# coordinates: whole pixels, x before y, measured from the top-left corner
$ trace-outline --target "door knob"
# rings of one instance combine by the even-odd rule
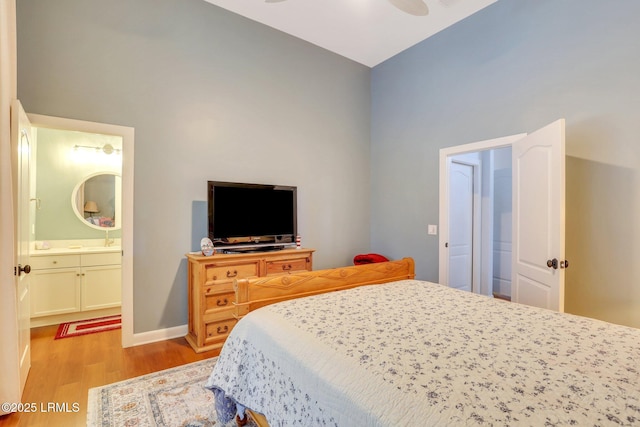
[[[27,265],[23,266],[19,264],[15,270],[14,274],[18,275],[19,276],[24,272],[25,274],[29,274],[31,270],[31,269],[30,265]]]
[[[550,268],[557,269],[558,267],[558,261],[555,257],[554,259],[550,260],[547,261],[547,266]]]

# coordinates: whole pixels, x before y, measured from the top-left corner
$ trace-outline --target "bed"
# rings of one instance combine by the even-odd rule
[[[413,278],[413,260],[406,260],[309,272],[297,275],[237,281],[236,290],[238,323],[229,336],[206,386],[214,392],[219,417],[224,422],[237,415],[240,421],[247,412],[269,426],[300,425],[368,426],[485,425],[640,425],[640,330],[484,297]]]

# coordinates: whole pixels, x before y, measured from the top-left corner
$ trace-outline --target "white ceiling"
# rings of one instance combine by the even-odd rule
[[[370,67],[374,66],[489,5],[498,0],[425,0],[429,10],[428,16],[414,16],[401,11],[395,7],[387,0],[292,0],[268,3],[263,0],[204,0],[230,11],[277,29]]]

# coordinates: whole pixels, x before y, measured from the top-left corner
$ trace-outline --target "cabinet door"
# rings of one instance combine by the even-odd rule
[[[82,268],[82,311],[93,310],[106,308],[117,307],[121,305],[121,265],[112,265],[110,266],[104,266],[86,267]]]
[[[80,268],[62,268],[53,270],[36,270],[31,272],[31,317],[36,317],[76,312],[80,311],[81,300],[80,295]]]

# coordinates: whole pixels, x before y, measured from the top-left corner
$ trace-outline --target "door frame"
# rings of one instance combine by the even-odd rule
[[[118,136],[123,139],[122,154],[122,235],[121,241],[122,255],[122,345],[125,349],[134,345],[133,325],[134,321],[133,298],[133,212],[134,190],[134,128],[116,125],[93,122],[34,114],[27,114],[34,128],[46,128]]]
[[[505,147],[509,147],[516,141],[526,136],[526,133],[512,135],[470,143],[457,146],[449,147],[440,149],[439,162],[439,223],[440,227],[439,242],[439,283],[448,286],[449,280],[449,261],[447,244],[449,240],[449,205],[450,201],[449,190],[450,158],[457,155],[490,150]],[[474,248],[478,247],[474,241]]]

